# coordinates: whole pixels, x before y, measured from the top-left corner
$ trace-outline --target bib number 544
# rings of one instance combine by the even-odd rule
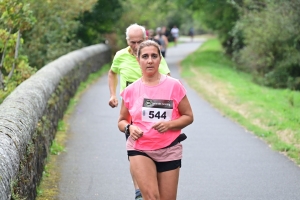
[[[142,121],[149,122],[169,121],[171,120],[172,116],[172,109],[153,108],[149,108],[143,107],[142,114]]]
[[[159,111],[155,113],[154,111],[150,111],[149,114],[149,118],[151,119],[155,118],[159,119],[163,118],[161,119],[166,119],[167,115],[166,117],[166,111],[162,112],[162,115],[160,111]]]

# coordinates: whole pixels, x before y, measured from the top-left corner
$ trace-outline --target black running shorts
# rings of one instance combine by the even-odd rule
[[[163,162],[159,162],[155,161],[149,156],[145,153],[138,151],[133,150],[129,150],[128,152],[127,150],[129,158],[131,156],[133,156],[140,155],[148,157],[151,159],[152,159],[156,166],[157,172],[163,172],[173,170],[179,168],[181,168],[181,159],[179,160],[169,161]]]

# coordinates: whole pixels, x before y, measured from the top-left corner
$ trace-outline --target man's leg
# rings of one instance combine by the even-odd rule
[[[133,173],[131,169],[131,168],[130,166],[130,171],[134,186],[135,190],[135,198],[137,199],[141,198],[139,199],[142,199],[142,195],[136,180],[135,179]]]

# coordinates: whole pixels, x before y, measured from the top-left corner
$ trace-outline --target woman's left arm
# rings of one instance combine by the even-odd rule
[[[157,131],[162,133],[167,131],[168,130],[180,130],[187,126],[193,122],[193,113],[188,99],[186,95],[185,95],[178,105],[178,109],[181,115],[178,119],[173,120],[166,122],[160,122],[156,123],[153,127]]]

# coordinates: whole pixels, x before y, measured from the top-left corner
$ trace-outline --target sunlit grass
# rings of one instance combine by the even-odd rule
[[[182,75],[190,85],[196,89],[202,96],[210,102],[222,112],[236,121],[260,137],[265,139],[275,149],[284,152],[298,163],[300,163],[300,92],[284,89],[274,89],[260,86],[252,82],[252,75],[237,71],[234,63],[224,55],[221,45],[217,39],[211,39],[206,42],[195,52],[186,58],[182,63]],[[198,84],[200,80],[202,83]]]

